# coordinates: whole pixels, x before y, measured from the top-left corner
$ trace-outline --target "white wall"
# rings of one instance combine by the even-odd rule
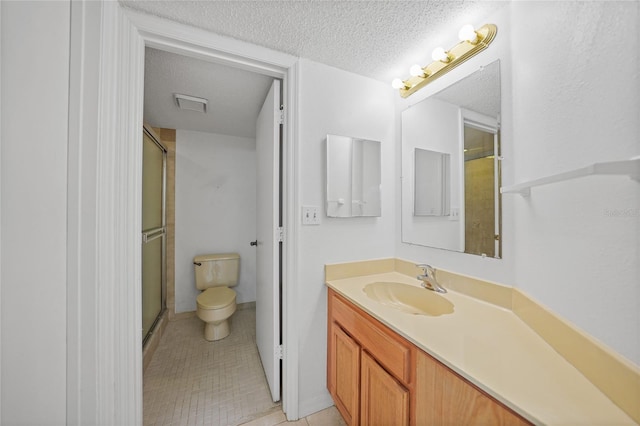
[[[2,53],[1,87],[2,99],[1,147],[2,275],[2,354],[1,358],[2,424],[64,424],[66,420],[66,211],[67,160],[70,20],[70,2],[1,2]]]
[[[238,303],[255,301],[256,279],[256,248],[248,244],[256,239],[256,147],[254,139],[191,131],[176,130],[176,227],[175,248],[176,312],[195,311],[198,292],[195,286],[193,259],[198,254],[236,252],[242,257],[239,283],[235,288]]]
[[[513,98],[515,183],[602,161],[623,160],[640,155],[640,29],[640,2],[541,2],[513,4]],[[510,200],[515,211],[517,252],[516,262],[517,286],[640,366],[640,199],[640,183],[625,177],[590,177],[533,189],[530,200],[511,195]],[[603,66],[603,58],[615,58],[615,66]],[[545,22],[544,31],[540,31],[539,22]]]
[[[639,58],[640,38],[637,23],[640,18],[638,2],[596,2],[517,2],[482,22],[495,22],[499,28],[497,38],[490,48],[460,68],[487,63],[495,56],[501,58],[503,126],[503,185],[509,185],[601,161],[627,159],[640,154]],[[488,259],[399,243],[396,255],[410,259],[432,262],[435,266],[519,287],[537,300],[638,365],[640,361],[640,267],[638,263],[640,190],[638,182],[622,177],[591,177],[533,189],[531,197],[525,200],[518,195],[503,195],[503,260]],[[454,70],[442,84],[450,84],[458,78]],[[615,66],[607,66],[605,58],[614,58]],[[398,110],[406,108],[406,103],[398,102]]]
[[[318,226],[301,226],[299,236],[297,261],[300,280],[295,283],[299,307],[294,317],[298,325],[299,339],[299,388],[300,416],[304,416],[332,404],[326,388],[326,287],[324,283],[324,264],[394,256],[395,216],[394,180],[395,176],[395,155],[393,93],[389,85],[307,60],[300,60],[298,141],[299,193],[300,205],[322,206],[322,223]],[[381,141],[382,157],[382,217],[348,218],[328,218],[325,214],[325,140],[327,133]]]

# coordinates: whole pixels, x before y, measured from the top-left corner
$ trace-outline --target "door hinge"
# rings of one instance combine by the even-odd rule
[[[283,124],[284,122],[284,106],[282,105],[281,104],[280,109],[276,114],[276,123],[279,124]]]
[[[275,349],[275,355],[276,359],[283,359],[283,349],[282,345],[277,345]]]
[[[276,238],[278,241],[279,242],[283,242],[284,240],[284,228],[282,227],[278,227],[276,230]]]

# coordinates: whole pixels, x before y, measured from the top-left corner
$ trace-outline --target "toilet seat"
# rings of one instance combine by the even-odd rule
[[[236,292],[227,287],[219,286],[221,287],[215,287],[209,288],[196,297],[198,308],[208,310],[222,309],[234,303],[236,296]]]

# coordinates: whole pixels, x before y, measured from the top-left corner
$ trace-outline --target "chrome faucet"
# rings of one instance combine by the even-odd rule
[[[436,274],[436,269],[431,266],[427,264],[418,264],[415,266],[424,270],[424,274],[417,276],[417,279],[422,281],[421,286],[427,289],[440,293],[447,293],[447,290],[442,287],[437,281],[435,274]]]

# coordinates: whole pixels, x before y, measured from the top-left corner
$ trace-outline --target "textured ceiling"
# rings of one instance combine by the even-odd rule
[[[120,2],[126,7],[290,54],[384,81],[408,74],[408,67],[414,63],[430,63],[430,52],[437,46],[449,47],[457,42],[457,31],[465,23],[481,26],[487,16],[507,3],[502,1],[458,1],[454,0],[436,1],[269,1],[159,1],[138,0]]]
[[[408,67],[414,63],[425,64],[431,61],[430,52],[437,46],[449,47],[457,42],[457,30],[467,22],[479,27],[485,23],[485,18],[506,5],[507,1],[461,1],[457,0],[381,1],[294,0],[284,1],[175,1],[120,0],[125,7],[210,31],[222,35],[308,59],[389,83],[393,78],[408,76]],[[145,119],[150,125],[251,137],[255,136],[255,120],[270,81],[263,76],[248,73],[243,80],[244,89],[239,92],[237,84],[232,92],[230,81],[237,81],[238,70],[147,48],[145,79]],[[207,115],[177,110],[172,98],[173,92],[208,98],[210,111]]]
[[[257,117],[273,78],[250,72],[146,47],[145,54],[144,120],[151,126],[158,127],[192,130],[236,136],[254,138]],[[189,95],[208,99],[206,114],[178,109],[173,98],[174,93]],[[233,84],[241,80],[243,84]]]

